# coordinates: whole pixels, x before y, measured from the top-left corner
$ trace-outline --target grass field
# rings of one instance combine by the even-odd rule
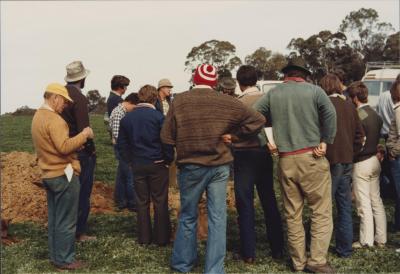
[[[92,215],[89,219],[89,232],[97,236],[98,240],[94,242],[77,245],[77,258],[87,261],[89,266],[79,272],[96,273],[170,273],[169,262],[172,246],[161,248],[154,246],[142,247],[136,243],[136,218],[134,214],[125,212],[112,215]],[[48,260],[47,239],[46,228],[32,223],[10,224],[10,234],[21,241],[10,246],[2,246],[1,253],[1,273],[48,273],[54,271]],[[329,261],[340,273],[400,272],[400,254],[395,252],[395,248],[400,248],[400,235],[393,234],[391,230],[393,211],[393,201],[385,200],[386,211],[388,219],[388,243],[386,247],[380,249],[374,248],[355,251],[351,258],[345,259],[338,258],[333,251],[334,238],[332,239],[329,256]],[[283,260],[275,261],[269,257],[270,250],[264,233],[265,229],[261,209],[257,205],[256,214],[257,246],[257,259],[255,265],[249,265],[232,260],[232,254],[238,247],[238,234],[235,212],[229,212],[228,218],[226,270],[227,273],[265,273],[290,272],[288,255]],[[0,119],[0,148],[2,152],[16,151],[24,151],[33,152],[30,134],[30,125],[32,117],[21,116],[17,117],[3,115]],[[113,150],[103,124],[102,116],[91,116],[91,122],[96,136],[95,140],[97,151],[97,165],[95,173],[95,178],[108,184],[113,184],[116,164],[114,160]],[[205,242],[199,242],[199,252],[200,264],[193,272],[202,272],[204,265]],[[358,217],[354,216],[354,235],[358,238]],[[276,184],[279,204],[280,203],[279,190]]]

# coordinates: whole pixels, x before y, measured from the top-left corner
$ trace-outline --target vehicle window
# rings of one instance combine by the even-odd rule
[[[372,95],[379,96],[380,92],[380,81],[364,81],[364,84],[367,86],[368,90],[368,95]]]
[[[264,84],[263,86],[263,90],[262,88],[263,93],[266,93],[277,85],[276,83],[271,83],[269,84]]]
[[[392,81],[384,81],[383,84],[383,91],[390,90],[391,87],[393,83]]]

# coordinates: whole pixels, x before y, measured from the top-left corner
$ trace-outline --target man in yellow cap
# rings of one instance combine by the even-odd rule
[[[55,83],[47,85],[44,95],[44,103],[36,112],[33,118],[31,131],[32,137],[38,160],[38,164],[42,172],[42,182],[47,191],[48,211],[48,244],[51,262],[56,268],[71,270],[82,268],[84,265],[82,262],[75,260],[75,236],[79,195],[80,187],[79,181],[80,165],[75,152],[80,147],[86,142],[88,138],[93,138],[93,132],[91,128],[87,127],[74,137],[70,138],[68,125],[60,115],[68,103],[72,102],[65,87],[60,84]]]

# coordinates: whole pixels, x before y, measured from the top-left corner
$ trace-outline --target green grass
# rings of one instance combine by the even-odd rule
[[[169,262],[172,247],[159,248],[155,246],[143,247],[136,243],[136,218],[135,214],[125,212],[114,215],[91,215],[89,219],[89,233],[97,236],[98,240],[91,243],[78,244],[76,249],[78,258],[88,262],[89,266],[79,272],[94,273],[170,273]],[[54,268],[49,264],[48,257],[46,227],[31,223],[11,224],[9,233],[21,241],[10,246],[2,246],[1,254],[2,264],[1,273],[45,273],[54,272]],[[386,210],[388,221],[389,237],[387,246],[382,249],[357,250],[350,259],[340,259],[334,253],[334,239],[332,239],[329,256],[329,261],[341,273],[400,272],[400,255],[393,250],[400,247],[400,234],[393,234],[390,229],[394,210],[392,201],[385,199]],[[256,209],[257,255],[256,265],[248,265],[232,259],[232,254],[238,248],[239,239],[235,212],[229,212],[228,217],[226,273],[277,273],[290,272],[288,254],[281,261],[273,261],[269,256],[270,249],[265,236],[262,209],[257,205]],[[15,150],[33,152],[30,136],[30,125],[32,117],[24,116],[16,117],[3,115],[0,119],[0,151],[7,152]],[[113,185],[116,165],[112,146],[102,120],[102,116],[91,116],[91,122],[95,132],[95,140],[97,151],[97,163],[95,178]],[[198,244],[200,264],[193,271],[202,273],[204,266],[205,241]],[[354,214],[354,235],[358,238],[359,220]],[[276,191],[280,205],[279,189],[276,184]],[[176,223],[175,219],[171,220]]]

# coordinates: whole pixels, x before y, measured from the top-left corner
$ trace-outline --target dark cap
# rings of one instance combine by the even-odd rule
[[[219,81],[219,85],[223,88],[228,89],[235,89],[236,87],[236,82],[233,78],[229,77],[225,77],[223,78]]]
[[[296,58],[291,59],[286,66],[282,69],[282,73],[287,74],[287,72],[291,71],[292,70],[300,70],[304,72],[308,75],[311,75],[311,73],[306,67],[306,65],[305,60],[299,57],[294,57]]]

